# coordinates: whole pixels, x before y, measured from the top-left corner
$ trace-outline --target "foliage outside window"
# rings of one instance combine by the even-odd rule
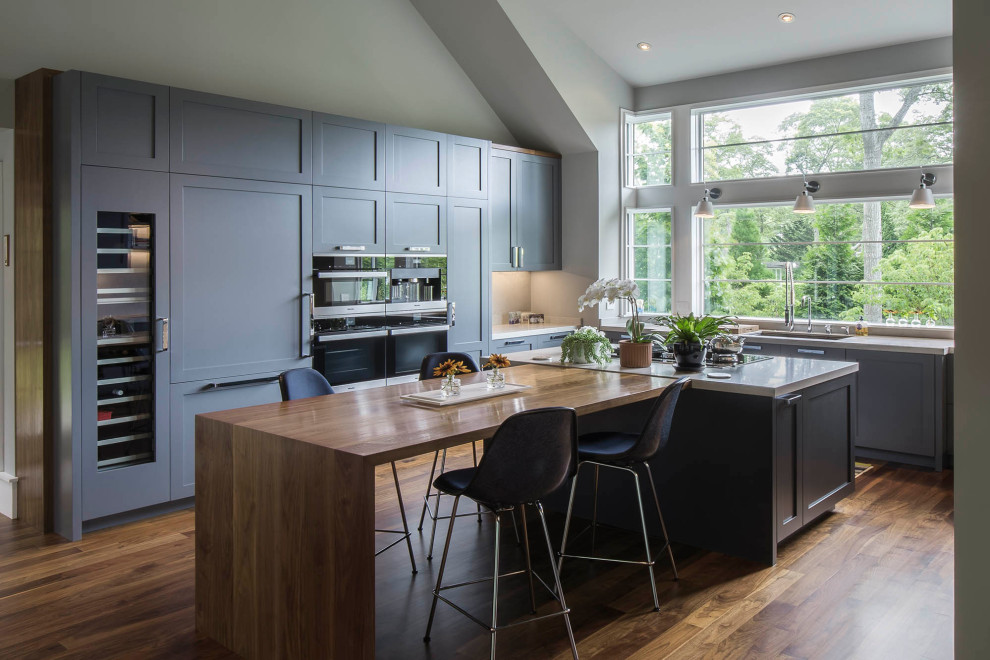
[[[628,212],[626,232],[627,240],[627,277],[635,281],[639,290],[639,306],[642,311],[649,313],[664,313],[670,311],[672,294],[671,235],[671,212],[668,208],[660,210],[637,210]]]
[[[715,217],[703,222],[703,247],[705,312],[742,316],[779,318],[783,317],[784,287],[782,270],[765,266],[771,262],[791,261],[798,264],[795,270],[797,319],[805,318],[806,309],[801,303],[802,296],[811,296],[813,319],[854,321],[862,315],[875,324],[888,319],[953,326],[953,200],[939,198],[935,208],[926,210],[910,209],[907,201],[896,201],[818,204],[814,215],[793,214],[790,205],[752,208],[717,208]],[[871,233],[873,207],[877,210],[880,228],[875,237]]]
[[[952,163],[953,91],[951,78],[939,78],[922,83],[898,86],[860,88],[810,97],[722,109],[696,111],[695,147],[700,150],[699,169],[695,174],[696,180],[712,181],[869,170]]]
[[[672,180],[671,168],[672,154],[671,127],[671,117],[669,113],[663,113],[644,116],[627,115],[625,128],[626,182],[628,186],[636,187],[671,184]]]

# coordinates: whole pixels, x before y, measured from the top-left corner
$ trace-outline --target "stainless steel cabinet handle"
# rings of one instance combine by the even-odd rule
[[[551,340],[561,340],[569,336],[569,332],[568,334],[552,335],[550,337]]]
[[[317,271],[317,279],[383,279],[388,276],[388,272],[378,271],[371,272],[367,271],[352,270],[354,271]]]
[[[437,325],[435,326],[430,326],[406,328],[394,329],[389,330],[389,335],[396,336],[435,332],[447,332],[451,327],[447,325]]]
[[[503,344],[504,346],[521,345],[527,342],[525,341],[527,340],[515,340],[511,341],[504,341]]]
[[[161,349],[157,352],[166,352],[169,348],[169,321],[168,317],[156,318],[156,322],[161,323]]]
[[[10,267],[10,234],[3,234],[3,267]]]
[[[520,268],[524,268],[524,248],[519,246],[518,251],[519,249],[518,266]]]
[[[764,346],[760,345],[750,344],[745,344],[745,349],[757,351],[762,351]]]
[[[448,305],[447,322],[450,327],[454,327],[456,323],[456,302],[449,302]]]
[[[236,381],[224,382],[216,382],[210,383],[204,386],[201,391],[210,391],[265,384],[279,381],[279,376],[272,376],[268,377]]]
[[[510,267],[517,267],[518,258],[517,256],[518,252],[518,248],[515,246],[510,246]]]
[[[429,252],[431,248],[426,246],[411,246],[403,248],[407,251],[412,252]]]
[[[802,394],[793,394],[779,397],[778,396],[778,400],[788,406],[794,405],[796,402],[802,398]]]
[[[352,332],[335,335],[321,335],[316,338],[317,342],[321,343],[339,341],[345,341],[349,340],[356,341],[360,340],[387,336],[388,332],[384,331]]]
[[[818,349],[814,349],[798,348],[797,351],[799,353],[805,354],[824,355],[826,350]]]
[[[343,251],[365,251],[367,246],[358,246],[340,245],[336,246],[336,250]]]
[[[301,358],[305,358],[312,357],[311,343],[312,329],[314,313],[314,294],[305,291],[302,295],[301,325],[300,344],[300,350],[299,354]],[[305,303],[308,297],[308,305]]]

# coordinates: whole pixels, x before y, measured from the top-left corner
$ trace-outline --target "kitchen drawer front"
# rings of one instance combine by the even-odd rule
[[[758,341],[752,341],[748,339],[744,342],[743,353],[747,354],[775,356],[782,354],[780,352],[781,345],[772,343],[766,343]]]
[[[561,346],[563,339],[572,334],[575,331],[561,331],[563,332],[552,333],[540,336],[538,343],[537,348],[542,349],[557,347]]]
[[[778,345],[779,352],[778,355],[785,357],[793,357],[811,359],[842,361],[846,359],[846,351],[842,348],[790,345]]]
[[[535,335],[534,336],[518,337],[507,339],[492,340],[492,353],[505,354],[533,350],[539,347],[539,336]]]
[[[169,158],[169,87],[89,73],[81,73],[81,160],[82,164],[145,170],[167,171]]]
[[[304,110],[173,88],[171,92],[170,122],[171,172],[305,184],[312,184],[312,113]]]

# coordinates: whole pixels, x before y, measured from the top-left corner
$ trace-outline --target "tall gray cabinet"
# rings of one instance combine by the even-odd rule
[[[557,270],[561,268],[561,236],[560,159],[551,157],[492,147],[489,173],[491,209],[492,269],[497,271],[520,270],[528,271]]]

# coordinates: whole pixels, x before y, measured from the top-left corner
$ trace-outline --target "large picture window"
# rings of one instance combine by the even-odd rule
[[[627,115],[625,126],[625,148],[626,186],[639,187],[672,184],[672,162],[671,117],[669,113],[653,113],[648,115]]]
[[[699,155],[694,181],[713,181],[869,170],[952,163],[953,93],[951,78],[944,77],[898,86],[852,88],[839,92],[767,102],[693,111],[695,132],[693,141]]]
[[[672,283],[671,244],[671,213],[669,209],[653,209],[651,210],[632,210],[627,213],[626,235],[627,237],[626,276],[636,281],[639,289],[640,307],[643,312],[664,313],[671,311]]]
[[[801,298],[810,296],[812,319],[853,321],[862,316],[874,323],[952,326],[954,321],[953,284],[953,200],[938,199],[935,209],[910,209],[907,201],[868,201],[852,203],[818,203],[815,215],[795,214],[789,206],[718,208],[715,217],[703,222],[704,305],[706,313],[723,313],[746,317],[782,318],[784,302],[783,270],[767,264],[794,261],[798,320],[808,314]]]

